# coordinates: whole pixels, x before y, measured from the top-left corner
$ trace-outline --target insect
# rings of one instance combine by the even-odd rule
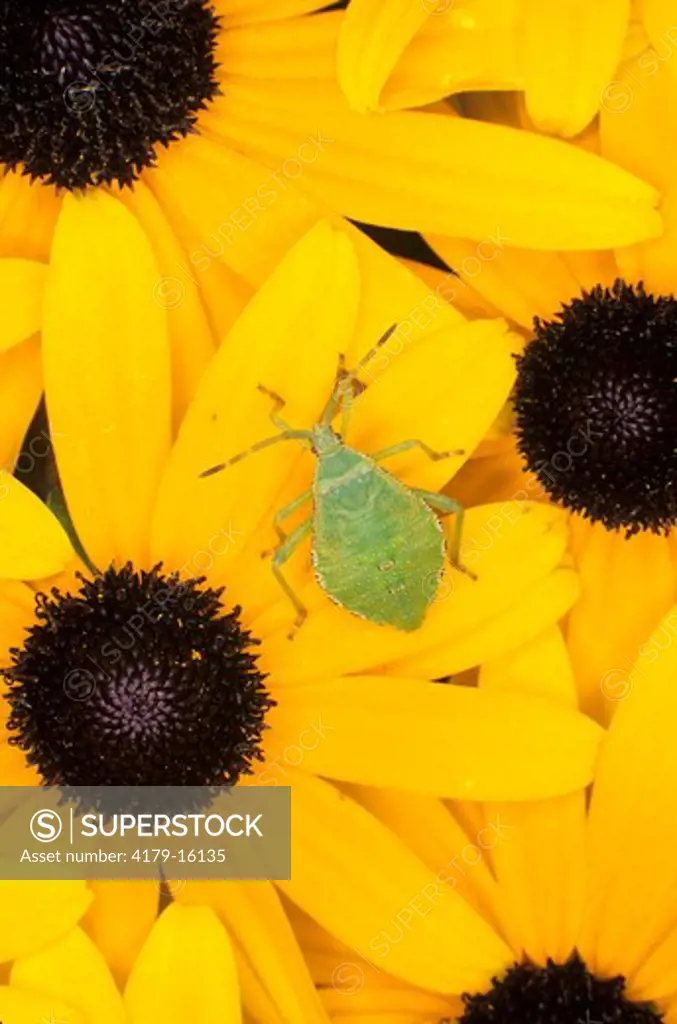
[[[318,423],[310,430],[293,429],[280,415],[286,401],[260,384],[258,389],[272,400],[271,420],[280,432],[200,474],[203,478],[223,470],[246,457],[279,442],[295,440],[309,447],[317,458],[313,486],[277,512],[272,522],[280,540],[271,552],[273,573],[297,612],[290,639],[307,618],[307,610],[285,577],[282,568],[300,544],[312,533],[311,557],[317,581],[334,603],[371,622],[411,632],[420,626],[438,590],[447,554],[452,564],[463,571],[458,559],[463,516],[461,504],[444,495],[406,486],[379,465],[390,457],[417,447],[434,461],[465,453],[461,450],[437,452],[419,439],[407,440],[367,456],[345,444],[349,412],[354,399],[366,388],[357,377],[396,328],[394,324],[353,370],[347,370],[341,357],[332,393]],[[309,501],[313,503],[312,515],[287,533],[281,524]],[[456,515],[454,539],[447,551],[443,528],[436,512]],[[332,425],[339,412],[342,420],[340,434]]]

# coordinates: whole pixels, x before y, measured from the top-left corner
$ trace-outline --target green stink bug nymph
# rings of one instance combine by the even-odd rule
[[[346,370],[341,359],[333,391],[318,423],[310,430],[293,429],[278,415],[286,403],[283,398],[259,384],[259,389],[274,401],[271,419],[281,432],[199,474],[204,477],[217,473],[245,457],[281,441],[294,440],[310,447],[317,459],[313,487],[279,510],[273,519],[279,542],[272,552],[272,570],[297,612],[291,637],[308,613],[281,570],[301,542],[312,533],[311,556],[317,581],[331,599],[345,609],[372,622],[408,631],[418,629],[437,593],[444,569],[446,547],[443,529],[436,512],[456,515],[455,537],[448,557],[457,568],[463,510],[459,503],[446,496],[406,486],[379,465],[384,459],[415,447],[435,461],[464,453],[460,450],[437,452],[420,440],[407,440],[369,456],[344,444],[349,409],[354,397],[365,389],[356,376],[395,329],[395,324],[360,362],[354,372]],[[313,503],[313,514],[287,534],[280,524],[308,501]],[[341,434],[331,426],[339,411],[342,415]]]

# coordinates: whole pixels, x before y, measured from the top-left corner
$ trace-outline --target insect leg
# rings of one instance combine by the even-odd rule
[[[279,416],[279,412],[286,406],[286,400],[277,393],[261,384],[257,385],[259,391],[273,400],[273,407],[270,413],[270,418],[274,425],[284,431],[292,429],[288,423]]]
[[[280,544],[284,544],[289,536],[282,528],[280,524],[310,499],[312,498],[313,493],[312,488],[305,491],[286,505],[281,508],[275,515],[273,519],[273,526],[277,533],[279,538]],[[275,549],[262,552],[262,557],[267,557],[273,554]]]
[[[345,359],[342,353],[339,357],[339,364],[332,392],[318,423],[322,426],[329,426],[340,410],[341,416],[340,436],[345,439],[347,432],[349,419],[353,401],[365,388],[356,378],[353,372],[345,369]]]
[[[353,401],[361,392],[355,389],[360,385],[353,373],[346,371],[343,376],[337,381],[335,393],[336,398],[336,402],[341,412],[341,424],[340,431],[341,437],[345,440],[347,435],[349,420],[352,409]]]
[[[246,457],[282,441],[293,440],[309,440],[312,436],[309,431],[299,430],[286,430],[277,435],[262,440],[227,460],[208,469],[203,471],[199,475],[200,478],[208,477],[221,471],[240,461]]]
[[[437,461],[454,456],[464,455],[465,451],[461,449],[444,451],[437,451],[432,448],[422,441],[417,439],[411,439],[396,444],[371,455],[370,458],[375,461],[379,461],[412,449],[417,448],[421,449],[431,460]]]
[[[417,488],[413,488],[414,493],[421,497],[430,508],[444,515],[455,515],[456,519],[454,530],[453,540],[447,547],[448,558],[452,566],[474,580],[478,577],[460,562],[460,548],[463,523],[465,511],[459,502],[445,495]]]
[[[312,525],[312,520],[308,519],[295,528],[286,538],[284,542],[274,551],[272,561],[272,570],[280,586],[293,605],[297,613],[292,629],[289,634],[289,639],[292,639],[307,617],[307,610],[290,585],[282,572],[282,566],[291,556],[299,545],[311,531]]]

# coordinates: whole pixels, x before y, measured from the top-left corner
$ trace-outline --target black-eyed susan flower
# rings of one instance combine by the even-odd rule
[[[270,401],[259,384],[285,397],[291,423],[315,424],[332,388],[340,352],[352,366],[392,322],[404,323],[432,297],[421,283],[363,238],[320,221],[291,251],[240,316],[199,383],[174,445],[170,441],[170,353],[165,321],[152,303],[141,321],[132,297],[151,282],[151,267],[118,265],[116,315],[103,322],[87,288],[109,251],[72,252],[82,290],[79,305],[70,294],[72,277],[60,274],[59,241],[48,273],[43,343],[47,408],[61,484],[81,554],[80,577],[72,577],[76,554],[56,517],[18,481],[4,473],[0,506],[2,622],[6,684],[0,782],[255,783],[292,785],[294,805],[294,898],[320,918],[352,903],[355,875],[343,867],[355,845],[377,851],[389,900],[396,902],[424,869],[389,847],[377,824],[328,780],[398,787],[423,793],[500,798],[546,797],[585,785],[592,770],[601,730],[590,720],[541,698],[483,694],[475,689],[433,682],[506,652],[560,619],[577,595],[576,575],[561,563],[567,540],[561,512],[526,502],[469,509],[465,529],[470,540],[492,522],[493,545],[473,557],[475,579],[449,568],[422,628],[408,634],[363,621],[332,603],[314,581],[307,547],[288,566],[288,578],[310,613],[293,640],[288,635],[294,612],[261,554],[275,544],[274,512],[311,483],[313,459],[295,444],[277,445],[206,479],[202,471],[270,435]],[[351,409],[350,441],[358,450],[375,451],[406,437],[420,437],[439,450],[472,451],[503,405],[513,383],[512,335],[501,320],[470,323],[441,303],[435,317],[400,339],[401,350],[382,350]],[[393,462],[392,471],[410,484],[439,489],[450,469],[411,451]],[[346,918],[345,937],[360,923]],[[450,379],[457,393],[448,403]]]
[[[0,254],[46,259],[65,196],[75,195],[87,206],[101,189],[112,190],[162,254],[163,276],[178,275],[183,284],[195,278],[206,289],[205,267],[215,265],[211,280],[230,296],[269,269],[307,224],[309,193],[336,213],[373,223],[481,238],[498,223],[521,244],[541,245],[543,221],[551,224],[547,244],[579,248],[636,242],[660,232],[655,190],[625,172],[593,156],[564,149],[558,141],[539,140],[501,128],[420,113],[356,114],[345,100],[337,81],[336,50],[345,12],[320,12],[322,2],[277,0],[263,8],[258,0],[116,1],[96,10],[85,0],[65,5],[52,0],[19,9],[6,0],[1,9],[0,100],[4,130],[0,160],[6,171],[0,187]],[[101,244],[125,245],[125,238],[110,232],[104,206],[95,208]],[[430,4],[415,4],[421,20]]]
[[[514,426],[513,441],[484,448],[482,459],[465,467],[454,485],[462,500],[473,501],[526,496],[548,498],[571,512],[571,550],[582,579],[582,593],[568,620],[567,632],[584,708],[602,718],[612,713],[616,702],[604,683],[609,664],[621,667],[675,599],[674,548],[675,505],[673,389],[677,278],[674,273],[675,233],[673,172],[661,156],[669,121],[658,124],[657,110],[668,111],[677,94],[673,81],[665,69],[647,82],[625,112],[604,111],[584,142],[643,172],[663,190],[666,231],[660,240],[613,251],[544,254],[502,243],[480,247],[464,240],[431,236],[428,241],[456,272],[445,277],[431,270],[425,275],[441,294],[476,315],[502,314],[523,330],[530,341],[520,359],[512,409],[498,427],[506,436]],[[525,116],[516,97],[485,94],[464,100],[477,114],[514,122]]]
[[[22,947],[15,936],[7,936],[1,952],[5,964],[0,994],[0,1011],[8,1024],[37,1024],[42,1021],[65,1024],[152,1024],[159,1020],[179,1022],[187,1016],[197,1024],[210,1024],[215,1020],[274,1019],[273,1013],[294,1024],[324,1024],[328,1021],[280,901],[269,883],[228,883],[228,900],[218,909],[173,904],[159,912],[160,891],[153,881],[79,883],[85,903],[69,903],[70,919],[54,898],[57,887],[76,883],[1,883],[44,893],[45,903],[14,896],[11,912],[2,904],[0,918],[16,927],[23,938],[32,927],[31,943]],[[53,926],[38,935],[38,924]]]
[[[402,794],[353,789],[352,794],[435,872],[436,884],[412,890],[395,915],[384,913],[364,945],[350,949],[304,916],[294,913],[294,925],[331,1018],[344,1024],[406,1021],[410,1024],[484,1024],[491,1021],[526,1024],[614,1021],[625,1024],[658,1024],[675,1020],[676,867],[671,852],[675,820],[665,796],[677,782],[677,760],[671,738],[677,706],[674,679],[676,664],[673,623],[671,648],[651,644],[604,739],[591,790],[543,802],[477,804],[432,802],[416,807]],[[546,693],[572,706],[577,697],[563,639],[555,631],[480,672],[480,687]],[[453,907],[460,916],[456,928],[430,942],[434,921]]]

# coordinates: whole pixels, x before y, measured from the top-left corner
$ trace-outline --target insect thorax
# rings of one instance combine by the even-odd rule
[[[312,445],[315,455],[319,458],[325,457],[345,447],[340,436],[331,426],[321,425],[316,425],[312,431]]]
[[[316,498],[340,497],[351,504],[355,501],[359,503],[363,502],[369,489],[369,482],[377,468],[368,457],[342,444],[318,456],[315,478]]]

